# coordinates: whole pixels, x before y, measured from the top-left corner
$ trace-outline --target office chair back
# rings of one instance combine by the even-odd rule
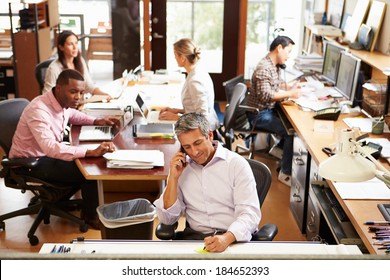
[[[272,182],[272,174],[270,170],[267,165],[259,161],[251,159],[247,159],[248,162],[251,167],[253,173],[255,178],[258,197],[259,198],[260,206],[262,206],[266,196],[268,192]]]
[[[45,78],[47,69],[51,63],[56,59],[54,58],[50,58],[37,64],[35,68],[35,76],[39,84],[41,93],[44,87]]]
[[[0,139],[0,145],[3,149],[8,156],[12,143],[12,139],[18,123],[20,116],[25,108],[29,103],[28,99],[19,98],[14,99],[10,99],[6,100],[0,102],[0,132],[1,130]]]
[[[225,90],[225,94],[227,103],[230,103],[231,99],[231,98],[233,95],[234,88],[238,83],[242,83],[245,84],[244,75],[239,75],[227,81],[223,82],[223,86]]]

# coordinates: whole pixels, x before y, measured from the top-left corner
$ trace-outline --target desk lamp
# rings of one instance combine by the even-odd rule
[[[390,175],[389,171],[369,154],[368,154],[361,148],[361,144],[355,140],[354,131],[350,128],[341,130],[336,154],[321,162],[319,166],[319,175],[324,178],[334,181],[345,182],[357,182],[366,181],[376,177],[385,183],[390,189]]]

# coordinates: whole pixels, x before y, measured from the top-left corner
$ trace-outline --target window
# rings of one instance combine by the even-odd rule
[[[213,73],[221,73],[222,71],[223,16],[224,0],[191,0],[187,1],[179,0],[167,0],[167,69],[177,69],[177,64],[174,58],[173,51],[173,43],[182,38],[192,38],[201,49],[202,53],[202,57],[201,62],[208,62],[204,64],[208,72]]]

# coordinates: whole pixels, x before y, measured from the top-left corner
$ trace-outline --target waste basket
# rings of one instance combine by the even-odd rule
[[[109,204],[98,206],[97,211],[101,224],[101,233],[102,239],[132,239],[151,240],[153,232],[153,225],[156,212],[155,208],[147,199],[133,199],[128,201],[116,202]]]

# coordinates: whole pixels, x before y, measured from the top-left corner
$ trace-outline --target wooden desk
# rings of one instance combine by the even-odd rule
[[[99,202],[100,205],[104,203],[103,180],[155,180],[160,181],[160,192],[165,185],[165,181],[168,175],[170,159],[179,149],[179,142],[175,139],[137,139],[133,137],[132,130],[132,124],[140,121],[141,117],[136,115],[135,117],[129,125],[121,129],[121,131],[114,137],[113,142],[117,149],[156,150],[161,150],[164,154],[164,167],[156,167],[152,169],[141,170],[139,169],[115,169],[106,167],[106,159],[102,157],[98,158],[81,158],[76,160],[76,163],[85,178],[89,180],[97,180],[98,184]],[[80,130],[80,126],[73,126],[71,132],[71,141],[72,145],[88,145],[99,142],[79,142],[78,137]]]
[[[281,106],[284,112],[296,131],[296,132],[303,142],[306,148],[317,165],[328,157],[321,149],[324,147],[336,142],[335,134],[331,134],[314,132],[314,121],[312,112],[306,112],[299,109],[298,106]],[[368,232],[368,226],[362,224],[369,220],[383,220],[383,217],[377,207],[377,203],[390,203],[390,200],[342,200],[331,181],[326,181],[332,190],[349,218],[353,226],[366,247],[371,254],[385,254],[382,250],[378,250],[377,247],[372,245],[374,234]],[[351,116],[349,115],[342,114],[335,123],[335,130],[348,127],[341,119]],[[390,137],[389,135],[381,135],[381,137]],[[386,162],[385,166],[389,167]]]

